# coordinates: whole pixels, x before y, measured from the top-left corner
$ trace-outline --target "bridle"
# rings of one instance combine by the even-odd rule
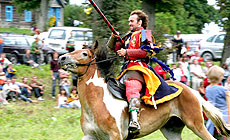
[[[93,55],[95,57],[88,62],[86,63],[76,63],[78,62],[74,63],[74,67],[81,66],[87,66],[87,68],[85,72],[83,74],[79,75],[78,76],[78,77],[82,77],[88,70],[90,65],[98,64],[101,63],[116,59],[120,56],[116,55],[107,59],[92,63],[94,62],[92,61],[95,61],[97,57],[96,56],[94,52],[90,49],[90,51]]]

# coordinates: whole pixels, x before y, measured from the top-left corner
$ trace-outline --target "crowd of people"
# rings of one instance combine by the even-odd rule
[[[11,102],[16,102],[19,100],[24,101],[29,103],[33,103],[46,100],[43,98],[44,94],[45,85],[38,81],[39,77],[34,74],[29,82],[29,77],[23,77],[21,83],[17,78],[17,71],[12,63],[6,58],[6,55],[3,51],[0,56],[0,104],[7,105]],[[53,52],[53,59],[50,63],[51,76],[52,82],[52,98],[57,100],[57,108],[81,108],[80,103],[78,98],[77,85],[76,83],[77,77],[76,75],[72,75],[73,80],[72,84],[70,79],[71,75],[67,72],[61,69],[58,64],[58,59],[59,55],[58,52]],[[31,68],[37,68],[43,70],[39,64],[39,60],[41,56],[42,51],[41,50],[44,44],[44,43],[40,36],[40,29],[35,29],[34,41],[30,49],[25,50],[25,54],[23,57],[23,61],[25,65],[31,66]],[[74,51],[74,41],[71,36],[69,40],[66,45],[69,51],[70,52]],[[56,88],[58,84],[59,94],[55,96]],[[4,40],[1,40],[1,49],[4,44]],[[71,84],[73,89],[70,91]]]

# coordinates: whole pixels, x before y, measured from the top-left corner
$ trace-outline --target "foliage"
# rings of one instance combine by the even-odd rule
[[[55,16],[51,16],[50,18],[49,16],[49,27],[53,27],[54,26],[56,21],[56,17]]]
[[[202,28],[203,28],[205,23],[208,23],[214,20],[217,11],[215,10],[213,6],[208,5],[207,0],[185,0],[183,5],[186,12],[188,12],[188,19],[192,19],[194,21],[191,25],[190,23],[189,25],[194,27],[193,31],[197,33],[201,33]]]
[[[0,28],[0,32],[4,32],[15,33],[20,33],[24,34],[31,35],[31,30],[26,29],[22,29],[16,28],[14,25],[13,27],[7,28]]]
[[[85,22],[85,18],[86,16],[83,11],[84,9],[84,7],[82,6],[70,5],[66,5],[66,7],[64,9],[64,25],[67,26],[73,26],[73,20],[78,20],[83,22],[85,26],[86,25],[88,25]]]
[[[222,63],[226,61],[226,60],[229,56],[230,50],[230,1],[228,0],[215,0],[217,1],[217,5],[218,5],[220,9],[219,8],[219,13],[218,13],[216,21],[223,27],[224,27],[225,32],[226,30],[226,35],[224,43],[224,49],[222,55]]]
[[[13,4],[16,6],[17,10],[17,12],[21,13],[24,12],[25,8],[27,10],[36,9],[40,7],[41,0],[12,0]]]
[[[158,12],[160,13],[156,13],[155,28],[155,30],[158,30],[162,32],[162,33],[173,34],[175,33],[177,29],[176,20],[175,16],[168,12],[162,13],[164,12]],[[162,24],[163,23],[165,24]]]
[[[80,126],[80,117],[81,113],[79,109],[60,109],[54,108],[56,105],[56,100],[52,99],[50,94],[51,92],[51,81],[50,74],[49,65],[44,65],[40,66],[45,70],[33,69],[31,67],[23,65],[13,65],[18,70],[17,75],[17,81],[21,81],[22,77],[26,76],[30,80],[33,75],[37,75],[42,83],[46,85],[45,92],[44,90],[45,101],[41,101],[37,103],[32,103],[32,104],[21,101],[17,101],[16,103],[12,102],[7,106],[0,106],[0,125],[1,123],[0,132],[0,136],[1,140],[74,140],[81,140],[83,136]],[[189,129],[185,128],[182,133],[182,138],[188,140],[201,140],[193,133]],[[147,140],[151,139],[158,140],[166,140],[160,132],[161,131],[157,131],[150,135],[140,138],[140,140]]]

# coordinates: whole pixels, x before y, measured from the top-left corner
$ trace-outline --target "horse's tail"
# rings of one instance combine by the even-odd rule
[[[229,137],[230,135],[230,127],[228,126],[227,125],[224,120],[222,116],[222,114],[219,110],[218,108],[217,108],[209,102],[205,100],[199,95],[197,95],[197,93],[199,94],[199,92],[198,92],[194,90],[193,90],[194,92],[192,93],[196,92],[195,94],[198,99],[200,102],[202,106],[202,108],[205,114],[214,124],[216,128],[221,134],[226,136]]]

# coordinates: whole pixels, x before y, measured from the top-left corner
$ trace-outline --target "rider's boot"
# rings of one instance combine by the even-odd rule
[[[137,133],[140,129],[140,125],[138,121],[138,115],[140,111],[140,105],[141,107],[140,98],[140,92],[142,88],[142,83],[140,81],[136,80],[127,80],[125,81],[126,89],[126,93],[127,99],[129,103],[129,107],[130,117],[129,129],[131,133]]]
[[[140,104],[141,106],[140,102],[140,99],[136,98],[131,98],[129,102],[129,106],[130,118],[129,129],[131,133],[137,133],[140,129],[140,125],[138,121],[138,115],[140,111]]]

